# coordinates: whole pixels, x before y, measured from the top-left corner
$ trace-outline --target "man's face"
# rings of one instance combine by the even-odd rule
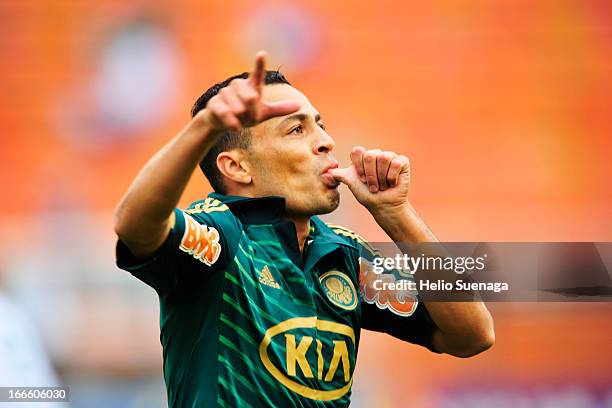
[[[339,201],[338,184],[326,170],[339,166],[331,154],[335,145],[334,141],[326,132],[320,115],[305,96],[295,88],[284,83],[264,86],[262,97],[265,102],[271,103],[292,100],[299,101],[302,109],[287,116],[276,117],[263,122],[251,128],[252,142],[249,151],[249,161],[252,166],[253,193],[257,196],[277,195],[286,197],[286,212],[291,215],[306,216],[331,212],[338,207]]]

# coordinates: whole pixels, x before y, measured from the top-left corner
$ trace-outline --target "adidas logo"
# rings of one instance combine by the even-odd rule
[[[269,286],[276,289],[280,289],[280,285],[275,281],[267,265],[266,264],[259,274],[259,282],[264,285]]]

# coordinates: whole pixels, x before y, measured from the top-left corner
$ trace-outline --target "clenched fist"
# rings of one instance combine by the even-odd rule
[[[262,92],[265,82],[266,52],[259,52],[256,57],[254,71],[245,79],[234,79],[207,103],[206,108],[196,115],[208,123],[213,131],[222,131],[228,129],[237,131],[244,127],[250,127],[273,117],[288,115],[300,109],[300,104],[294,101],[286,101],[274,103],[267,103],[262,100]]]
[[[340,182],[346,184],[359,202],[370,210],[397,207],[407,204],[410,179],[410,164],[407,157],[388,151],[382,151],[378,149],[369,150],[357,145],[350,154],[352,163],[349,167],[330,170],[333,177]]]

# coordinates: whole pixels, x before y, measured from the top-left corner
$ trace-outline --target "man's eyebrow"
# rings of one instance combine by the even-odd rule
[[[278,128],[282,127],[282,126],[288,122],[296,120],[302,122],[304,121],[310,116],[304,113],[297,113],[292,115],[291,115],[282,120],[277,127]],[[315,115],[315,122],[319,122],[321,119],[321,114],[317,112]]]

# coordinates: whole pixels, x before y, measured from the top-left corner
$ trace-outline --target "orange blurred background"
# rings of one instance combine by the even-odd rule
[[[336,154],[342,165],[355,144],[397,151],[409,156],[413,167],[412,202],[442,241],[612,241],[612,80],[612,2],[588,0],[508,1],[390,1],[386,2],[268,1],[58,1],[41,0],[32,2],[0,2],[0,92],[0,174],[4,183],[0,200],[0,270],[5,290],[32,316],[61,379],[73,388],[73,406],[138,406],[162,406],[142,404],[142,390],[163,396],[156,294],[114,266],[112,210],[141,166],[188,121],[191,104],[209,85],[250,68],[256,50],[267,49],[272,68],[280,67],[292,84],[304,92],[322,114],[336,143]],[[612,407],[612,307],[608,303],[492,304],[498,341],[490,351],[469,361],[437,356],[376,333],[363,336],[354,387],[354,406],[423,407],[506,406],[520,397],[536,405],[552,394],[579,398],[572,407]],[[340,209],[327,217],[377,242],[387,238],[345,189]],[[197,171],[180,204],[184,206],[208,193],[209,186]],[[118,383],[130,385],[115,403],[106,398]]]

